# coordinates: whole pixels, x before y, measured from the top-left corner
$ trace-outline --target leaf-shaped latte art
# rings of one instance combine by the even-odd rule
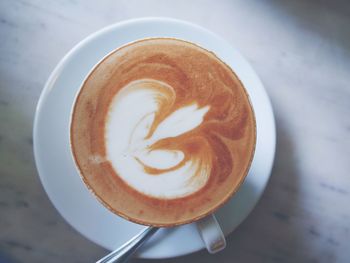
[[[184,146],[181,136],[188,134],[202,124],[204,117],[209,110],[210,106],[199,107],[196,101],[178,108],[174,107],[176,97],[172,88],[165,83],[150,79],[145,79],[131,82],[122,89],[112,102],[110,108],[110,119],[108,124],[106,137],[109,142],[107,149],[109,158],[122,178],[135,189],[147,195],[163,198],[173,198],[182,197],[194,193],[204,186],[210,175],[211,160],[207,156],[210,151],[207,143],[201,144],[192,138],[187,138],[187,147],[192,143],[192,152]],[[134,105],[133,109],[128,105]],[[207,157],[203,157],[206,151]]]

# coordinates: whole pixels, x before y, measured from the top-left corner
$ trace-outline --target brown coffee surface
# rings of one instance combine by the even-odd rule
[[[71,126],[71,143],[73,155],[85,183],[100,201],[112,211],[129,220],[146,225],[171,226],[192,222],[214,211],[235,193],[247,174],[254,152],[256,137],[255,117],[248,96],[241,82],[232,70],[212,53],[194,44],[180,40],[165,38],[157,38],[137,41],[122,47],[111,53],[98,64],[85,81],[77,97],[73,112]],[[210,169],[210,176],[203,188],[188,196],[172,199],[165,199],[148,196],[132,188],[119,176],[106,156],[105,126],[108,120],[108,109],[115,95],[124,87],[134,81],[147,80],[151,86],[153,80],[164,83],[172,87],[175,95],[171,103],[160,101],[161,106],[152,125],[151,132],[168,116],[179,108],[196,103],[201,107],[209,105],[210,109],[206,114],[203,121],[197,128],[176,137],[162,139],[153,145],[151,149],[168,149],[181,150],[184,154],[184,160],[178,165],[182,165],[190,158],[195,158],[205,167]],[[165,171],[144,166],[147,173],[157,176]],[[154,84],[154,89],[161,88]]]

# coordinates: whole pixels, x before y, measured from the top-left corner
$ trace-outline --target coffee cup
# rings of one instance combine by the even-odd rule
[[[78,93],[72,110],[70,131],[71,149],[77,168],[85,184],[100,202],[112,212],[134,223],[159,227],[171,227],[196,222],[200,234],[209,252],[214,253],[225,247],[225,238],[213,213],[231,198],[237,191],[247,175],[254,154],[256,139],[256,129],[254,112],[245,88],[231,68],[218,58],[214,53],[188,41],[169,38],[151,38],[132,42],[113,51],[101,60],[92,70],[83,83]]]

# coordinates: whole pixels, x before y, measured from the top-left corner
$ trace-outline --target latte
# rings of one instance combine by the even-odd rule
[[[232,70],[212,53],[194,44],[181,40],[165,38],[156,38],[137,41],[117,49],[101,61],[93,70],[85,81],[77,97],[73,110],[71,126],[71,146],[74,158],[83,180],[101,202],[113,212],[130,220],[141,224],[163,226],[172,226],[191,222],[212,212],[225,202],[238,188],[247,174],[254,152],[256,134],[254,114],[244,87]]]

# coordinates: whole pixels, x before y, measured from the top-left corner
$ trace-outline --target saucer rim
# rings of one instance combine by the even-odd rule
[[[53,198],[47,190],[47,185],[49,184],[41,168],[41,159],[39,151],[40,145],[37,143],[41,140],[38,137],[38,132],[40,124],[40,112],[44,111],[45,104],[45,100],[52,90],[55,84],[55,80],[59,77],[63,69],[73,56],[75,52],[76,52],[88,42],[115,28],[142,22],[163,22],[180,23],[180,24],[192,27],[211,35],[215,38],[227,42],[206,29],[194,24],[184,21],[175,19],[158,17],[156,18],[151,17],[147,18],[140,18],[123,21],[106,27],[92,34],[80,42],[64,56],[54,69],[47,81],[41,94],[36,108],[36,112],[34,120],[33,133],[33,142],[35,160],[37,167],[40,179],[49,198],[52,203],[66,221],[83,236],[87,237],[87,235],[83,233],[70,222],[57,207]],[[253,209],[263,193],[271,173],[275,155],[276,135],[275,122],[272,109],[272,106],[267,94],[259,78],[248,62],[244,58],[237,50],[230,45],[235,52],[240,55],[242,60],[247,64],[245,66],[254,74],[254,76],[259,83],[266,96],[267,102],[266,106],[270,108],[271,114],[273,121],[273,126],[271,130],[274,134],[273,135],[274,140],[271,146],[273,149],[271,163],[269,169],[269,175],[262,188],[254,206],[250,210],[243,218],[240,223],[244,220]],[[189,254],[200,250],[201,248],[182,253],[182,252],[171,255],[169,257],[179,256]],[[167,258],[163,256],[159,257],[155,256],[141,256],[144,258]],[[226,236],[231,233],[234,229],[233,229],[224,235]],[[101,245],[100,243],[88,238],[97,244]],[[250,96],[249,89],[247,94]]]

